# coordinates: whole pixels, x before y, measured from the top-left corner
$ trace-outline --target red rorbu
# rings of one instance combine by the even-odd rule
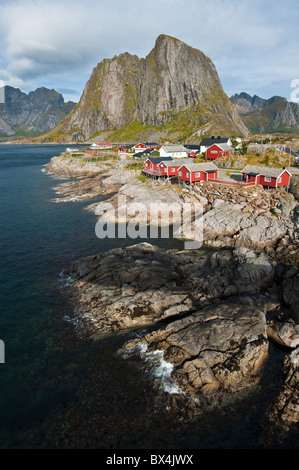
[[[178,173],[178,179],[184,181],[189,182],[208,181],[213,180],[218,178],[218,168],[215,164],[211,162],[212,163],[194,163],[184,164],[179,168]]]
[[[291,174],[288,170],[284,168],[280,168],[260,167],[251,165],[247,165],[242,171],[242,181],[246,183],[251,183],[263,185],[264,187],[275,188],[284,186],[288,186],[290,182]]]

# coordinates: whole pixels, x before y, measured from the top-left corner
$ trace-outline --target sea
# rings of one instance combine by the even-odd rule
[[[282,442],[278,439],[269,438],[265,429],[266,411],[277,395],[282,380],[281,365],[285,353],[271,344],[271,351],[260,386],[255,387],[232,405],[225,405],[207,409],[195,418],[190,416],[184,395],[179,403],[172,398],[180,392],[171,383],[171,365],[165,362],[162,354],[141,359],[118,354],[118,350],[125,342],[142,334],[143,330],[127,331],[104,336],[88,333],[84,322],[70,301],[70,280],[66,273],[72,263],[84,258],[116,247],[135,244],[137,240],[125,239],[98,239],[95,234],[96,216],[85,207],[93,201],[57,202],[56,186],[65,181],[55,179],[43,170],[53,156],[60,155],[66,148],[61,145],[0,145],[0,285],[1,289],[0,314],[0,338],[5,346],[5,362],[0,364],[0,449],[102,449],[118,451],[123,449],[140,450],[145,449],[176,450],[191,449],[195,452],[204,449],[257,449],[279,447],[295,448],[298,444],[298,435],[289,436]],[[149,240],[161,250],[182,248],[181,240]]]

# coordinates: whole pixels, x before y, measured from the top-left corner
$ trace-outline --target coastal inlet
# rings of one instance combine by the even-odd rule
[[[82,164],[62,157],[52,158],[65,150],[60,146],[0,146],[1,219],[5,228],[0,239],[3,283],[0,338],[5,342],[6,363],[0,367],[1,448],[74,448],[131,449],[146,448],[169,449],[297,447],[298,433],[289,423],[296,415],[296,372],[288,361],[295,350],[291,345],[297,334],[289,312],[296,304],[296,265],[278,265],[273,254],[278,243],[266,250],[222,245],[224,238],[215,240],[220,247],[206,247],[192,257],[191,252],[182,253],[184,243],[179,240],[122,240],[98,239],[95,235],[95,206],[126,191],[143,200],[167,197],[168,188],[144,184],[126,167],[117,177],[107,162]],[[245,360],[252,351],[250,374],[243,373],[240,391],[229,390],[226,380],[238,377],[237,360]],[[206,348],[198,349],[194,340],[199,333],[203,344],[216,345],[214,357],[227,354],[227,361],[213,362]],[[120,310],[122,288],[128,311],[123,315],[113,309],[113,297]],[[236,318],[239,329],[234,331],[230,342],[225,327],[233,324],[232,318]],[[285,346],[268,339],[270,325],[275,333]],[[270,221],[280,234],[281,220],[274,216]],[[213,202],[207,198],[205,213],[212,215]],[[287,232],[280,236],[293,240],[292,226],[288,225]],[[201,365],[209,359],[214,378]],[[207,327],[211,321],[223,333],[211,335],[215,330]],[[262,352],[262,364],[254,357],[256,351]],[[236,234],[227,230],[227,242]],[[285,223],[292,224],[294,209]],[[165,294],[165,301],[159,299],[159,290]],[[148,316],[145,310],[150,305],[154,307]],[[118,314],[112,323],[109,312]],[[260,367],[255,377],[253,364]],[[187,191],[182,198],[194,197]],[[217,406],[210,400],[217,396]],[[60,186],[58,195],[52,188]],[[171,189],[174,198],[180,196]],[[76,196],[78,201],[67,201]],[[254,315],[249,314],[254,304]],[[117,269],[110,269],[118,262]]]
[[[110,169],[105,168],[96,176],[67,183],[57,190],[64,197],[73,197],[79,189],[80,198],[107,194],[108,200],[88,204],[87,208],[109,223],[120,198],[127,198],[134,204],[157,202],[162,201],[167,204],[200,201],[204,209],[203,224],[206,246],[221,248],[221,251],[205,248],[198,252],[175,251],[161,252],[147,242],[128,247],[123,246],[88,258],[72,265],[69,272],[74,281],[72,301],[82,316],[87,316],[100,335],[142,328],[147,328],[138,337],[125,342],[119,350],[120,356],[142,361],[144,365],[153,362],[153,369],[171,393],[172,403],[184,401],[184,408],[189,416],[197,416],[216,404],[227,405],[261,384],[268,363],[273,364],[270,355],[272,341],[293,351],[296,346],[299,332],[296,323],[296,293],[289,295],[289,285],[298,283],[298,268],[294,263],[299,252],[293,249],[297,243],[296,227],[298,223],[297,203],[292,195],[268,191],[258,188],[234,189],[205,184],[178,192],[173,186],[152,181],[148,183],[137,178],[127,165],[113,162]],[[298,420],[298,410],[292,406],[297,387],[286,395],[288,381],[281,392],[290,411],[285,420],[279,412],[265,410],[265,420],[269,422],[274,414],[282,419],[287,433]],[[48,168],[51,173],[76,170],[76,164],[64,158],[64,164],[62,159],[53,159]],[[274,210],[279,203],[281,217],[273,217],[266,209]],[[292,242],[288,247],[283,243],[287,236]],[[291,361],[289,369],[296,368],[296,361]],[[277,395],[281,388],[275,387]]]

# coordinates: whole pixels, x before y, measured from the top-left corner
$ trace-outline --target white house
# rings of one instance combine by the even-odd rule
[[[201,153],[206,152],[206,150],[210,147],[215,144],[227,144],[232,147],[232,143],[230,138],[221,138],[220,136],[216,137],[212,136],[211,138],[203,138],[200,144],[200,151]]]
[[[173,145],[165,145],[161,147],[159,151],[160,153],[160,157],[164,157],[181,158],[187,158],[189,150],[182,145],[176,144],[175,144]]]

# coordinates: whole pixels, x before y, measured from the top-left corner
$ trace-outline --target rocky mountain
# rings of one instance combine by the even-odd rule
[[[239,94],[236,94],[230,98],[232,102],[237,108],[245,123],[249,130],[253,133],[278,132],[299,132],[299,104],[287,101],[287,99],[279,96],[275,96],[269,99],[264,99],[254,95],[253,97],[246,93],[243,92]]]
[[[41,134],[54,128],[73,108],[76,104],[70,101],[65,104],[63,96],[54,90],[44,88],[40,88],[27,94],[16,88],[9,86],[5,86],[1,91],[5,102],[0,104],[0,135],[9,136],[20,134],[24,135]]]
[[[237,111],[223,90],[215,67],[211,60],[200,51],[189,46],[177,39],[166,35],[160,35],[156,41],[155,46],[145,59],[126,53],[101,61],[94,69],[86,85],[79,103],[54,131],[45,136],[45,141],[82,142],[99,137],[119,141],[125,141],[138,138],[170,138],[174,140],[184,139],[189,141],[202,135],[220,134],[247,135],[248,131]]]

